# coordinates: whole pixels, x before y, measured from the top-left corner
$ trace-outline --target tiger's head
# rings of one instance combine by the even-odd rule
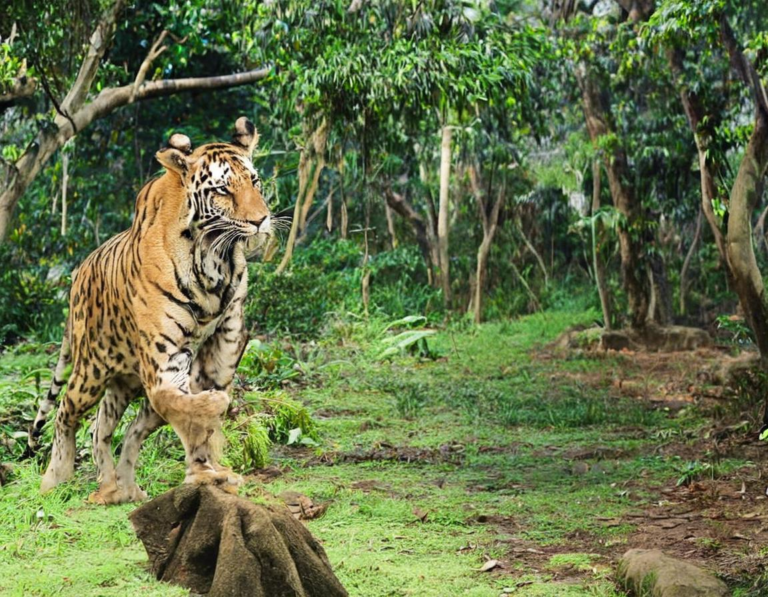
[[[189,138],[185,135],[176,133],[169,139],[169,147],[157,152],[156,158],[169,171],[179,176],[186,191],[189,225],[193,235],[209,235],[238,239],[260,235],[268,236],[271,231],[270,211],[264,199],[261,180],[251,161],[253,152],[258,144],[259,136],[253,124],[245,117],[240,117],[235,123],[235,132],[232,143],[212,143],[203,145],[193,151]]]

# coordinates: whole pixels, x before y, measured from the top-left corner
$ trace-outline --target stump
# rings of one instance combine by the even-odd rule
[[[166,493],[134,510],[129,517],[139,538],[146,549],[153,572],[158,579],[181,585],[196,593],[218,596],[287,597],[347,597],[347,593],[334,574],[323,548],[302,524],[293,518],[288,510],[281,506],[269,507],[255,504],[246,499],[226,493],[216,487],[183,485]]]

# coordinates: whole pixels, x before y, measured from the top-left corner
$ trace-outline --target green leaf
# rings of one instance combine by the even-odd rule
[[[302,431],[299,427],[289,430],[287,445],[293,445],[297,443],[302,437]]]

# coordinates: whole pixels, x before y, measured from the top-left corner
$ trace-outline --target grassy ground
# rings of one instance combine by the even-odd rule
[[[383,360],[385,325],[338,324],[321,346],[275,346],[276,364],[268,379],[305,403],[318,426],[318,445],[273,446],[267,469],[248,470],[242,494],[261,499],[291,489],[329,507],[324,515],[306,524],[321,539],[341,581],[355,597],[413,596],[586,595],[604,597],[620,595],[611,576],[616,557],[629,547],[660,546],[719,571],[743,596],[766,554],[758,549],[765,536],[752,519],[765,514],[758,466],[751,463],[751,446],[728,450],[722,440],[714,451],[704,431],[713,428],[693,401],[708,387],[700,382],[702,368],[722,354],[648,358],[635,355],[559,352],[544,347],[570,325],[589,322],[592,314],[548,313],[509,323],[449,328],[426,339],[433,359],[405,355]],[[36,491],[43,462],[15,462],[10,482],[0,489],[0,595],[183,595],[186,591],[158,583],[146,572],[144,551],[132,532],[126,516],[133,506],[99,507],[84,502],[96,485],[84,428],[82,462],[73,481],[43,497]],[[21,348],[0,357],[0,429],[5,460],[15,460],[26,418],[34,413],[33,400],[45,387],[45,369],[56,356],[48,347]],[[175,485],[183,478],[182,453],[172,432],[162,431],[147,440],[138,477],[153,496]],[[724,496],[744,491],[725,507]]]

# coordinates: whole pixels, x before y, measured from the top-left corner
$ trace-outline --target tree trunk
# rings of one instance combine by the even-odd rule
[[[549,278],[547,268],[541,255],[525,233],[519,217],[515,218],[515,227],[524,244],[527,249],[533,256],[536,260],[542,273],[544,278],[545,286],[549,287]]]
[[[320,176],[325,164],[325,152],[329,129],[327,120],[323,119],[318,127],[307,136],[305,145],[302,150],[298,168],[298,178],[299,184],[297,200],[295,204],[293,220],[283,257],[275,273],[280,274],[286,269],[291,260],[298,236],[304,229],[309,211],[318,187]]]
[[[474,288],[475,294],[472,303],[474,311],[474,320],[475,324],[480,324],[482,319],[483,297],[483,292],[486,275],[488,258],[493,238],[496,231],[496,226],[492,226],[490,230],[484,232],[483,239],[478,250],[477,259]]]
[[[393,212],[391,208],[388,203],[385,203],[385,213],[387,222],[387,226],[391,241],[391,247],[394,251],[398,246],[398,241],[395,230],[393,216]]]
[[[622,280],[627,296],[631,327],[637,329],[644,327],[648,320],[649,295],[648,278],[641,257],[643,245],[647,242],[646,233],[637,229],[643,227],[643,222],[641,206],[634,193],[634,189],[628,182],[630,173],[625,152],[619,145],[610,152],[606,151],[603,157],[614,207],[624,216],[625,224],[618,227],[621,263]],[[597,145],[602,137],[612,134],[608,112],[595,82],[585,66],[581,64],[576,71],[577,80],[581,89],[587,126],[592,143]]]
[[[602,222],[596,222],[595,215],[600,207],[601,181],[601,169],[599,160],[595,159],[592,164],[593,174],[593,192],[591,208],[592,220],[592,240],[593,266],[595,273],[595,278],[603,315],[604,325],[604,330],[611,330],[612,326],[612,318],[610,298],[608,291],[604,264],[599,254],[599,249],[598,238],[602,238],[604,234],[604,227]]]
[[[449,198],[451,163],[451,144],[452,128],[448,126],[443,126],[441,144],[440,177],[439,205],[437,231],[438,243],[440,282],[443,292],[445,308],[449,310],[451,302],[451,292],[449,258]]]
[[[477,167],[470,164],[468,171],[471,189],[477,204],[483,230],[483,239],[478,249],[475,277],[472,286],[474,297],[470,303],[474,312],[474,320],[476,324],[481,323],[482,316],[483,294],[486,278],[488,258],[497,229],[499,218],[505,199],[505,188],[502,184],[495,201],[489,213],[487,200],[479,180]]]
[[[663,260],[658,252],[656,252],[648,256],[649,266],[649,280],[651,291],[651,297],[650,301],[652,307],[649,306],[649,318],[653,320],[660,325],[667,326],[671,324],[673,320],[672,295],[666,272],[666,268]]]
[[[439,256],[436,239],[424,219],[406,200],[404,196],[387,188],[384,193],[385,198],[388,205],[393,211],[402,217],[408,222],[412,229],[418,245],[428,269],[431,280],[434,275],[434,272],[439,269]]]
[[[333,229],[333,188],[329,194],[327,201],[326,222],[325,221],[326,232],[331,233]]]
[[[754,228],[753,236],[756,249],[761,249],[759,248],[767,249],[768,238],[766,238],[766,220],[768,217],[768,206],[761,213]]]
[[[688,272],[692,258],[698,246],[701,235],[703,210],[700,208],[696,221],[694,237],[683,264],[680,275],[679,294],[679,310],[681,315],[685,315],[686,311],[685,294],[686,296],[688,285]]]
[[[727,231],[727,257],[733,280],[733,287],[738,295],[748,323],[752,329],[762,362],[768,367],[768,304],[766,300],[763,279],[755,257],[752,241],[751,215],[762,190],[763,179],[768,161],[768,116],[759,107],[754,129],[731,190]]]
[[[753,247],[751,217],[763,189],[763,180],[768,162],[768,94],[753,64],[745,56],[725,15],[720,15],[721,38],[728,53],[730,64],[752,93],[755,106],[755,119],[754,128],[730,193],[726,243],[728,264],[732,277],[732,285],[738,296],[748,323],[751,327],[764,369],[768,368],[768,304],[766,300],[763,278],[758,266]],[[768,406],[767,402],[765,416],[768,426]]]
[[[341,216],[340,220],[341,238],[345,240],[348,238],[348,211],[346,201],[342,195],[341,208]]]
[[[328,121],[324,118],[317,130],[315,130],[308,141],[308,152],[302,151],[299,167],[300,185],[303,168],[302,160],[306,158],[315,162],[309,182],[309,186],[305,194],[303,205],[301,209],[299,225],[299,231],[303,233],[306,225],[308,214],[318,187],[320,175],[325,166],[325,154],[329,130]],[[306,179],[303,183],[307,184]]]
[[[683,58],[681,50],[674,48],[667,51],[668,62],[678,86],[678,91],[689,126],[693,134],[697,150],[700,172],[701,196],[701,208],[713,234],[722,265],[727,265],[725,236],[721,228],[721,224],[714,210],[713,203],[717,198],[716,174],[721,166],[708,159],[708,150],[710,135],[704,127],[707,122],[707,128],[714,126],[716,122],[715,115],[706,112],[697,94],[689,89],[683,82]],[[726,266],[726,271],[730,282],[730,274]]]

